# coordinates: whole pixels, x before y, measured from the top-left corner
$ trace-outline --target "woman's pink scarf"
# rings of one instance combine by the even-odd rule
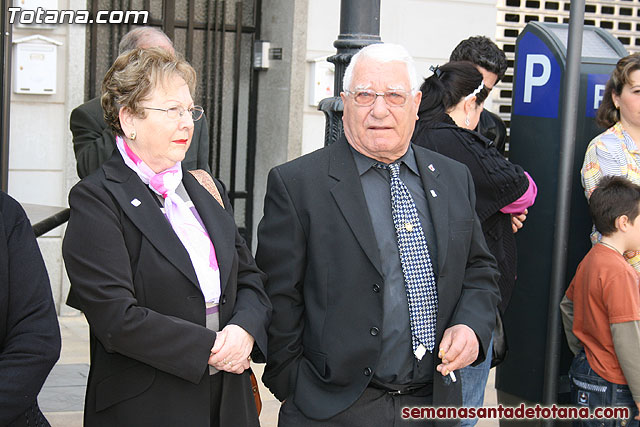
[[[218,303],[221,291],[219,269],[213,244],[208,234],[189,206],[175,191],[182,180],[181,162],[157,174],[136,155],[121,137],[116,136],[116,145],[126,165],[138,174],[141,180],[156,193],[164,198],[164,208],[166,217],[188,253],[197,276],[198,281],[206,302]]]

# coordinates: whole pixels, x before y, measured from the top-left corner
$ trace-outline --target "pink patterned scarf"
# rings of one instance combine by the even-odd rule
[[[118,136],[116,140],[117,147],[126,165],[138,174],[141,180],[156,193],[164,198],[165,215],[173,229],[188,252],[206,302],[218,303],[221,290],[219,269],[214,247],[206,230],[184,200],[175,191],[182,180],[181,162],[157,174],[147,165],[131,150],[122,137]]]

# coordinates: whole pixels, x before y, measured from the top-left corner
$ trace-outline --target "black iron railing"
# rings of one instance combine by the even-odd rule
[[[70,208],[65,208],[23,203],[22,205],[32,225],[32,228],[37,238],[61,225],[68,221],[70,214]]]

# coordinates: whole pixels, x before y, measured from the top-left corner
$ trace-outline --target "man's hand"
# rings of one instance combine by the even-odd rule
[[[519,215],[511,214],[511,221],[512,229],[513,233],[516,233],[519,229],[523,227],[523,224],[526,219],[527,213],[528,215],[528,211],[526,208],[525,211]]]
[[[640,402],[635,402],[636,405],[638,409],[639,413],[639,415],[635,416],[634,419],[636,420],[640,420]]]
[[[437,366],[437,370],[444,376],[448,375],[452,371],[460,369],[474,362],[477,358],[479,350],[479,344],[476,336],[473,330],[468,326],[461,324],[457,324],[445,330],[443,337],[441,341],[438,356],[442,359],[442,363]]]
[[[218,332],[211,353],[208,364],[219,370],[223,370],[231,373],[240,374],[250,367],[250,360],[249,356],[254,344],[254,338],[239,326],[230,324],[225,327],[222,331]]]

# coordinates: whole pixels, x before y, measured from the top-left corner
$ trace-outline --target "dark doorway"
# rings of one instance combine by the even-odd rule
[[[236,221],[250,248],[251,242],[256,135],[257,79],[253,67],[253,45],[259,30],[261,0],[165,0],[161,1],[139,0],[92,0],[87,3],[93,17],[100,10],[149,11],[148,25],[159,27],[173,40],[176,51],[182,53],[198,73],[198,87],[193,101],[204,107],[209,126],[210,146],[210,164],[213,174],[226,184],[234,209]],[[99,95],[102,78],[117,56],[118,42],[123,35],[135,26],[128,24],[114,25],[96,24],[87,26],[86,94],[84,98],[89,99]]]

